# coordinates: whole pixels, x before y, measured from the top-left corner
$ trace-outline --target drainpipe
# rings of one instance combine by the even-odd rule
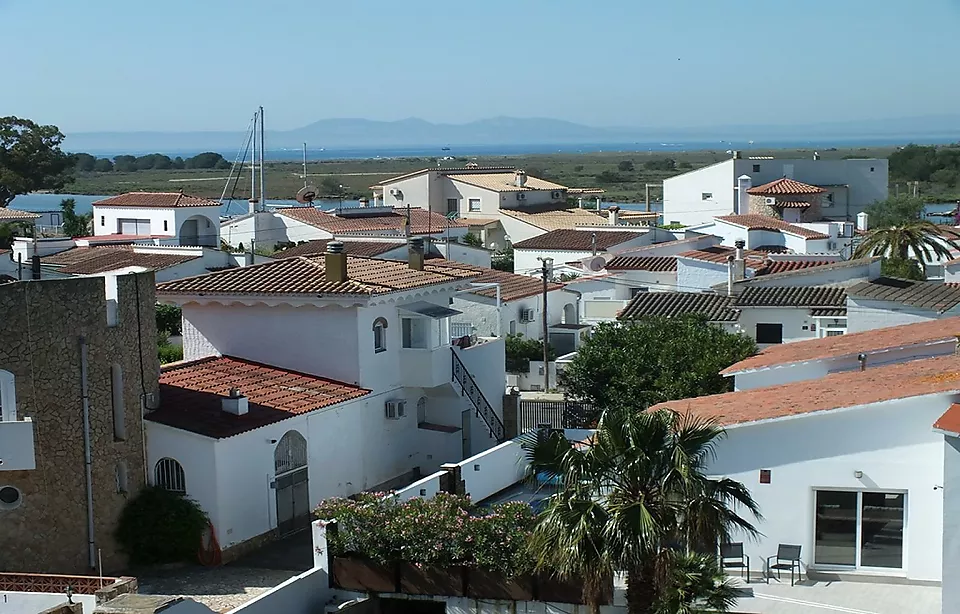
[[[84,449],[85,459],[85,474],[87,517],[88,543],[88,561],[90,569],[96,569],[96,555],[92,483],[92,461],[88,377],[88,347],[85,338],[81,336],[79,340],[81,356],[81,381]]]
[[[728,264],[728,285],[727,289],[728,293],[728,296],[733,296],[734,292],[734,274],[735,260],[733,255],[729,255],[727,258]]]

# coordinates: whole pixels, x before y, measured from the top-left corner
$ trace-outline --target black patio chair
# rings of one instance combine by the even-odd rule
[[[773,570],[777,571],[778,582],[781,578],[781,571],[789,569],[791,573],[791,586],[795,585],[794,570],[799,579],[802,572],[800,563],[801,545],[791,545],[779,544],[777,554],[767,558],[767,576],[766,580],[769,584],[769,572]],[[771,565],[771,561],[775,561],[775,563]]]
[[[746,582],[750,584],[750,577],[749,556],[745,555],[742,541],[737,543],[722,543],[720,546],[720,552],[721,564],[723,569],[734,568],[740,568],[742,578],[746,573]]]

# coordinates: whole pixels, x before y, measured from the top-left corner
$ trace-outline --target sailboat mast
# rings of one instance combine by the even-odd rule
[[[257,198],[256,194],[256,175],[257,153],[257,131],[258,113],[255,113],[253,120],[253,129],[250,137],[252,146],[251,156],[249,165],[251,174],[250,190],[250,199],[251,201]]]
[[[265,130],[264,117],[264,110],[262,106],[259,107],[260,125],[260,148],[259,152],[260,170],[260,198],[261,210],[266,210],[265,188],[264,175],[264,159],[265,139],[264,134]]]
[[[304,186],[306,189],[307,185],[307,145],[305,141],[303,144],[303,178]]]

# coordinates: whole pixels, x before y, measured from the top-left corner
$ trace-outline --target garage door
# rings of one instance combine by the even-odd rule
[[[150,235],[150,219],[124,219],[122,218],[118,220],[118,230],[120,234],[129,235]]]

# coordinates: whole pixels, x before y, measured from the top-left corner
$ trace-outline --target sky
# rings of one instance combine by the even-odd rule
[[[387,121],[415,117],[435,122],[459,123],[499,116],[556,118],[595,126],[686,127],[709,125],[798,125],[821,122],[956,114],[960,91],[955,62],[960,21],[960,0],[525,0],[163,0],[0,0],[1,116],[11,114],[58,126],[66,133],[97,131],[161,131],[244,130],[256,106],[264,105],[271,130],[293,129],[324,118],[355,117]]]

